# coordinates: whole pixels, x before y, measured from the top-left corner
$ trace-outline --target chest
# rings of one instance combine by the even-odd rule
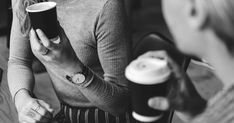
[[[66,34],[69,39],[71,44],[77,55],[82,62],[86,64],[92,64],[92,62],[96,62],[98,58],[97,53],[96,41],[95,36],[95,25],[98,14],[98,12],[99,8],[94,6],[89,0],[83,1],[85,0],[63,0],[65,1],[57,0],[51,0],[57,3],[57,12],[58,20],[61,26],[64,30]]]

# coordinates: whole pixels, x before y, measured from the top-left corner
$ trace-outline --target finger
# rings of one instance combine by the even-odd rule
[[[149,99],[148,104],[149,106],[155,109],[164,111],[169,109],[169,104],[168,100],[164,97],[157,97]]]
[[[36,31],[39,38],[40,38],[41,42],[43,45],[45,47],[51,50],[54,50],[55,48],[55,47],[52,41],[49,40],[42,30],[38,29]]]
[[[53,113],[54,110],[53,110],[49,104],[42,100],[39,100],[39,102],[45,109],[51,113]]]
[[[37,121],[32,118],[26,115],[24,116],[23,116],[21,120],[20,121],[20,122],[25,123],[37,123],[35,122]]]
[[[32,49],[37,50],[35,51],[40,51],[41,49],[41,45],[38,38],[37,37],[37,36],[34,30],[32,29],[31,28],[30,35],[30,42]]]
[[[30,40],[31,48],[36,51],[42,53],[44,53],[47,49],[42,45],[37,37],[36,32],[32,29],[31,28],[30,35]]]
[[[34,110],[32,108],[32,112],[33,111],[37,114],[36,115],[34,119],[38,121],[41,121],[46,122],[52,119],[52,114],[46,110],[43,106],[38,106],[40,107],[36,109],[38,110]]]
[[[45,118],[40,114],[36,111],[42,110],[42,107],[38,104],[39,103],[35,100],[31,102],[30,105],[30,109],[25,111],[25,115],[30,118],[35,120],[36,121],[49,121],[49,120]]]
[[[49,119],[52,119],[53,118],[53,114],[54,110],[50,107],[51,106],[42,100],[39,100],[39,102],[43,108],[45,110],[41,110],[39,111],[40,113],[41,114],[45,117]]]
[[[33,119],[34,121],[41,122],[48,122],[50,119],[44,117],[37,112],[33,110],[31,110],[27,112],[26,115],[27,117],[25,118]]]

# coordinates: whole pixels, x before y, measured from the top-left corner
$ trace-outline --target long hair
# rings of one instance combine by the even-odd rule
[[[16,14],[17,17],[19,21],[20,26],[20,30],[23,35],[23,36],[27,36],[31,27],[31,25],[29,17],[27,12],[26,11],[26,7],[33,4],[46,1],[48,0],[15,0],[15,1],[12,5],[13,10]]]
[[[234,13],[233,15],[234,9],[234,0],[202,0],[204,4],[205,9],[207,9],[209,16],[207,22],[208,25],[213,29],[215,33],[223,42],[224,43],[231,54],[234,55]]]

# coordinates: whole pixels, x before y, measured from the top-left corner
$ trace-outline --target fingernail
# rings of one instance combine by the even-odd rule
[[[30,31],[31,35],[34,31],[32,28]]]
[[[36,29],[37,34],[38,33],[42,31],[40,29]]]

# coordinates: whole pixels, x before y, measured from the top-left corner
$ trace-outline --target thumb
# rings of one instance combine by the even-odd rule
[[[55,112],[54,111],[50,106],[49,104],[42,100],[39,100],[39,102],[46,110],[47,108],[47,112],[48,111],[51,113]]]
[[[155,109],[164,111],[169,109],[169,104],[168,100],[164,97],[156,97],[149,99],[148,104],[149,106]]]

